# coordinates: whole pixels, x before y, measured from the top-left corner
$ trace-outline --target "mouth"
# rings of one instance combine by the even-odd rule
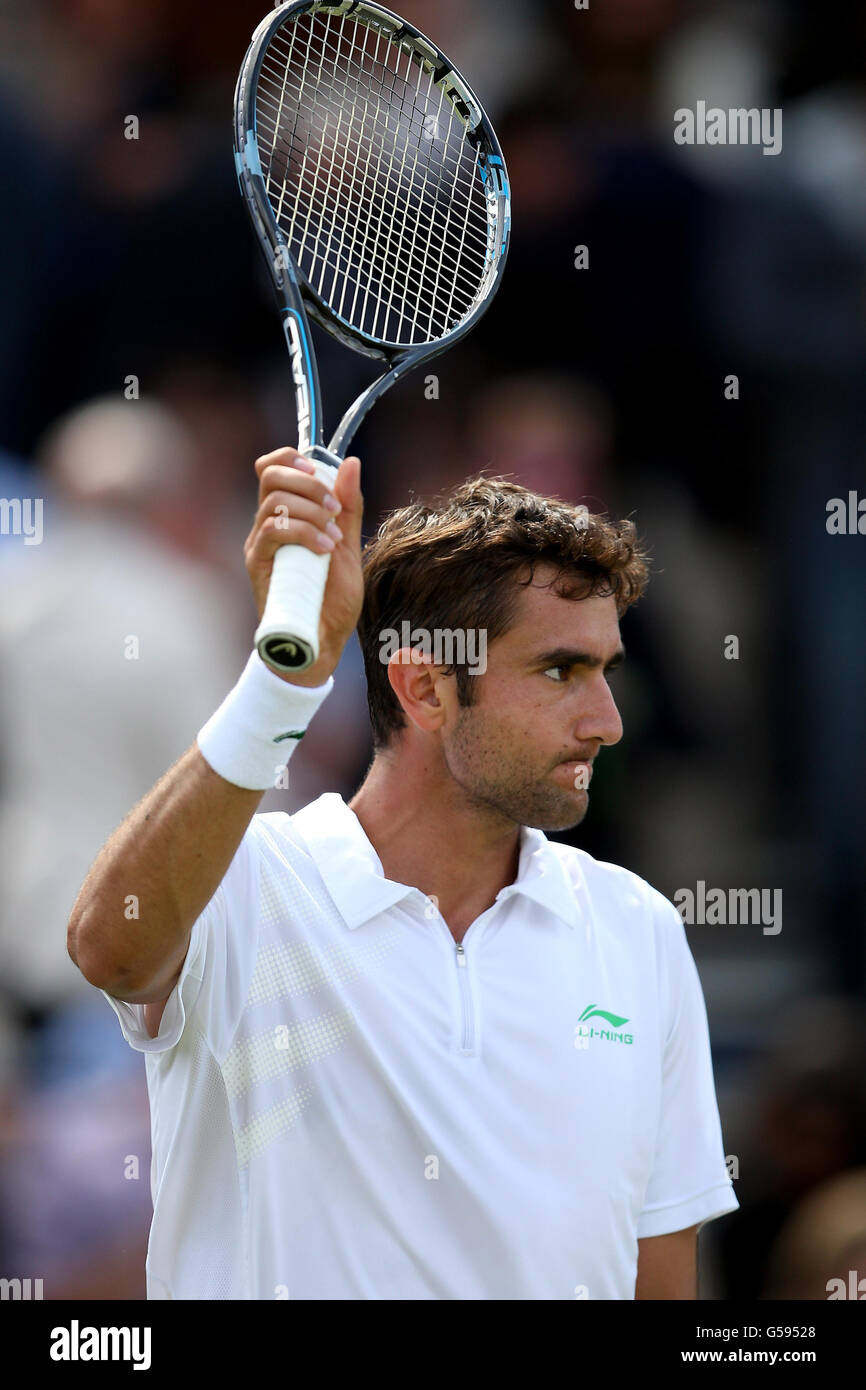
[[[591,779],[593,772],[593,759],[585,759],[581,760],[568,760],[557,764],[558,768],[562,768],[576,790],[585,789]]]

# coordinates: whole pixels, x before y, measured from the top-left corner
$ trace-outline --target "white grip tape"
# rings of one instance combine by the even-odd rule
[[[275,554],[265,609],[254,639],[260,655],[269,666],[279,669],[264,650],[264,644],[276,638],[292,644],[303,643],[311,649],[313,663],[319,655],[319,621],[331,556],[330,552],[318,554],[297,543],[279,547]],[[336,476],[334,467],[316,462],[316,477],[332,491]]]

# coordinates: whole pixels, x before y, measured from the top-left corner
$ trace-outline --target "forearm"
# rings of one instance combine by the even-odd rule
[[[175,984],[188,949],[192,927],[220,885],[263,796],[275,781],[332,684],[332,674],[360,614],[363,598],[360,546],[362,511],[358,457],[350,456],[341,466],[334,489],[346,530],[346,544],[337,543],[329,569],[320,619],[318,660],[301,674],[276,676],[253,652],[238,683],[199,733],[193,746],[168,770],[107,841],[87,876],[73,908],[67,931],[68,953],[90,983],[132,1003],[155,1003],[166,998]],[[330,491],[294,449],[284,449],[256,460],[260,505],[245,547],[245,558],[261,620],[276,552],[284,544],[298,544],[322,554],[317,540],[332,514],[323,504]],[[290,506],[292,515],[287,528],[274,520]]]
[[[107,841],[88,874],[72,910],[67,935],[69,955],[91,983],[131,1002],[144,1002],[163,997],[174,981],[186,954],[192,926],[219,886],[265,792],[240,788],[218,776],[194,744],[153,787]]]

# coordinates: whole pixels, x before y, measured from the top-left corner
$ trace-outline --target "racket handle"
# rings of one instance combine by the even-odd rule
[[[279,548],[275,554],[265,609],[254,637],[256,647],[263,661],[277,673],[303,671],[317,660],[319,653],[319,622],[331,556],[329,552],[318,554],[301,545],[287,544]],[[320,446],[313,446],[304,453],[316,466],[316,476],[332,491],[336,478],[336,468],[341,460]]]

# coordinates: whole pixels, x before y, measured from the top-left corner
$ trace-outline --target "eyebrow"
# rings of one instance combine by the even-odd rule
[[[609,660],[605,662],[598,656],[573,648],[561,647],[541,653],[531,660],[531,665],[547,668],[555,666],[581,666],[591,670],[602,667],[607,671],[615,669],[626,657],[625,647],[621,644]]]

